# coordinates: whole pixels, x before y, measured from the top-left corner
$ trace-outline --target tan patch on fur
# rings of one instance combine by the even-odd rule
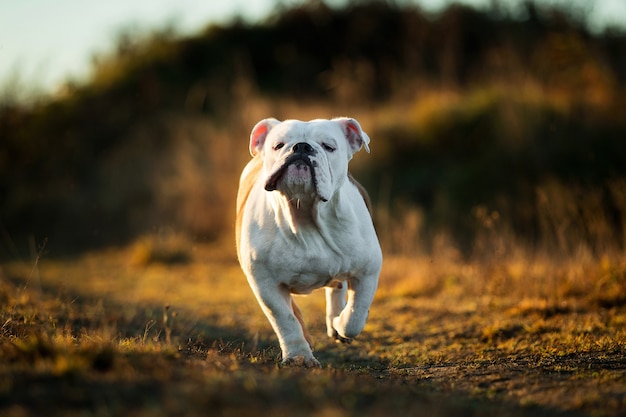
[[[237,196],[236,211],[236,241],[237,253],[239,257],[239,249],[244,207],[250,193],[263,167],[263,161],[260,156],[256,156],[245,167],[241,177]]]
[[[348,172],[348,179],[356,186],[362,197],[371,216],[373,217],[373,214],[371,201],[368,193],[364,187],[354,178],[350,172]]]

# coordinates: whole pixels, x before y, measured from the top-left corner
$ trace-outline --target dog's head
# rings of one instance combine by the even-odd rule
[[[369,138],[356,120],[349,118],[337,118],[330,120],[321,119],[305,122],[294,120],[280,121],[271,118],[257,122],[250,135],[250,153],[263,159],[265,190],[270,191],[278,190],[292,200],[305,201],[319,200],[328,201],[341,186],[347,177],[348,163],[354,154],[363,147],[369,152]]]

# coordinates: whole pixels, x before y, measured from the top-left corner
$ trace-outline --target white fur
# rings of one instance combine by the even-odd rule
[[[357,188],[348,178],[348,163],[354,153],[369,143],[369,138],[354,119],[340,118],[305,122],[290,120],[281,123],[274,119],[263,120],[252,130],[250,148],[255,157],[242,173],[242,184],[252,165],[260,162],[255,158],[262,158],[262,168],[252,184],[248,194],[240,196],[242,208],[238,215],[242,230],[238,234],[238,255],[242,268],[255,295],[278,337],[284,362],[292,362],[309,366],[319,366],[305,337],[306,331],[296,317],[291,305],[291,293],[304,294],[325,286],[327,299],[326,318],[328,335],[345,341],[356,337],[364,327],[375,292],[382,263],[382,254],[369,212],[363,197]],[[290,166],[276,183],[276,190],[266,191],[267,181],[292,154],[292,149],[296,143],[307,143],[315,154],[309,157],[314,166]]]

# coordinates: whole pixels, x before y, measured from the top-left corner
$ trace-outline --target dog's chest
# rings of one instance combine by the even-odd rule
[[[349,251],[337,252],[329,247],[321,236],[299,236],[298,240],[286,240],[278,239],[267,257],[265,262],[269,269],[274,271],[276,277],[281,277],[281,283],[289,288],[291,292],[304,294],[316,289],[327,285],[334,280],[344,280],[351,276],[359,261]]]

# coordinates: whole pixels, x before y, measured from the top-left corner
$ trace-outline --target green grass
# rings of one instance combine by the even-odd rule
[[[381,285],[363,334],[350,345],[335,344],[325,336],[322,292],[298,299],[314,339],[316,354],[324,366],[320,369],[281,368],[277,341],[254,299],[228,245],[208,247],[178,240],[148,242],[144,239],[129,247],[90,253],[75,259],[7,263],[2,268],[0,290],[0,414],[11,416],[38,415],[122,415],[145,416],[194,415],[311,415],[334,416],[369,415],[583,415],[616,416],[626,412],[626,307],[622,296],[626,287],[623,263],[605,261],[576,279],[602,291],[573,292],[571,280],[576,276],[575,266],[537,266],[525,284],[515,284],[516,262],[509,263],[507,272],[494,272],[493,265],[389,257],[381,277]],[[540,271],[550,274],[558,297],[547,297],[539,285],[534,292],[521,291],[541,278]],[[495,285],[508,279],[507,291]]]

